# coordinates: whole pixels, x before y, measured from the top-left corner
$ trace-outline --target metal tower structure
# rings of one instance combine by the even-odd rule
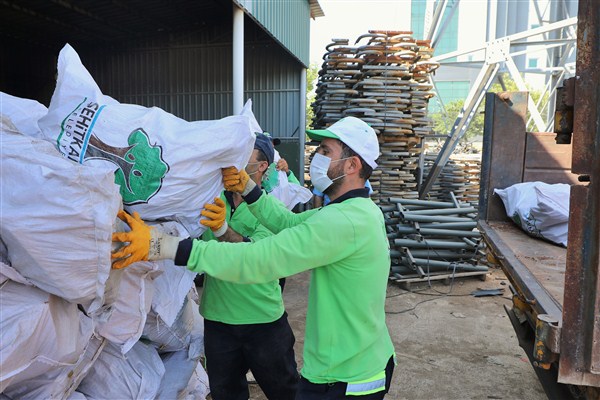
[[[529,91],[521,73],[530,73],[543,74],[546,82],[543,94],[537,104],[530,96],[528,107],[530,116],[528,124],[533,123],[537,131],[551,131],[554,121],[554,107],[557,88],[564,79],[574,75],[575,71],[575,56],[577,17],[576,2],[571,0],[531,0],[527,2],[512,2],[508,0],[487,0],[487,14],[486,25],[487,41],[481,45],[436,56],[432,59],[443,64],[447,60],[466,55],[485,54],[482,59],[465,62],[452,62],[454,66],[479,66],[479,72],[436,160],[424,182],[420,182],[419,194],[421,198],[425,197],[440,174],[447,161],[466,131],[484,97],[485,93],[497,77],[499,72],[508,72],[521,91]],[[443,35],[451,15],[460,5],[460,0],[428,0],[425,22],[426,38],[431,39],[433,47]],[[537,52],[546,51],[546,66],[538,68],[518,68],[516,60],[533,51]],[[507,34],[507,33],[523,27],[516,25],[515,13],[528,12],[530,5],[534,9],[538,27]],[[547,92],[548,102],[544,105],[539,104]],[[431,84],[436,87],[433,77]],[[445,10],[447,18],[443,18]],[[522,10],[526,4],[527,10]],[[547,115],[544,121],[543,114]]]

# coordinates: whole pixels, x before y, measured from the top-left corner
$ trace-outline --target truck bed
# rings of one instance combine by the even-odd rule
[[[550,314],[560,319],[562,312],[566,258],[566,249],[528,235],[512,222],[498,221],[491,221],[485,222],[480,220],[479,223],[481,231],[492,251],[501,264],[513,286],[524,295],[526,299],[530,299],[536,303],[534,308],[538,308],[538,313]]]

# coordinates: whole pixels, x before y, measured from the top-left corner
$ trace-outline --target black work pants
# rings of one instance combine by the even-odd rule
[[[269,400],[291,400],[295,399],[299,376],[295,359],[293,347],[295,339],[287,318],[285,311],[281,318],[271,323],[239,325],[231,325],[213,321],[205,320],[204,331],[206,361],[212,400],[248,400],[249,392],[246,374],[249,369]]]
[[[367,395],[359,396],[347,396],[346,393],[347,383],[342,382],[319,384],[312,383],[304,378],[302,376],[298,387],[298,392],[296,396],[296,400],[379,400],[384,399],[385,395],[389,390],[394,367],[394,361],[392,356],[387,364],[385,371],[386,377],[385,390]]]

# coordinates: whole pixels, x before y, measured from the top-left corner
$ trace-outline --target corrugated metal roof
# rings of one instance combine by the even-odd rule
[[[324,17],[325,15],[318,1],[319,0],[309,0],[311,14],[311,18],[316,19],[314,18],[320,17]]]
[[[227,0],[199,0],[195,1],[185,0],[138,0],[118,1],[96,0],[5,0],[0,3],[0,36],[55,48],[56,43],[74,42],[95,43],[106,43],[129,39],[141,38],[167,32],[194,31],[212,23],[216,19],[231,16],[231,2]]]
[[[309,65],[310,18],[312,15],[312,2],[314,1],[318,7],[315,11],[321,10],[317,0],[298,0],[290,1],[280,0],[276,1],[270,0],[234,0],[242,9],[271,35],[288,51],[302,63],[305,67]]]

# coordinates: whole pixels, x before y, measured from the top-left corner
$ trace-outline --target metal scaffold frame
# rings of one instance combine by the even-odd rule
[[[460,140],[467,130],[487,91],[498,76],[499,71],[505,70],[509,73],[520,91],[529,91],[521,73],[541,73],[549,76],[543,92],[549,100],[541,111],[542,95],[537,103],[530,96],[528,102],[529,119],[528,125],[532,122],[538,131],[551,131],[554,123],[553,108],[556,89],[565,78],[573,75],[575,71],[575,62],[569,62],[573,57],[576,46],[576,37],[577,17],[567,18],[550,23],[544,20],[537,0],[532,0],[540,26],[536,28],[488,41],[481,45],[436,56],[431,59],[440,63],[457,57],[485,52],[484,60],[461,62],[452,62],[452,66],[467,66],[482,65],[479,73],[473,84],[438,156],[424,182],[420,182],[419,197],[425,198],[440,174]],[[443,34],[452,14],[459,5],[460,0],[456,0],[448,6],[448,0],[438,0],[435,7],[428,7],[431,17],[426,20],[427,37],[436,43]],[[520,71],[517,67],[514,58],[534,51],[547,51],[548,67],[543,68],[530,68]],[[564,1],[553,4],[552,17],[568,15]],[[488,11],[488,38],[492,23],[495,28],[496,18],[494,8],[490,7]],[[451,14],[443,18],[443,9]],[[541,117],[544,112],[547,116],[547,122]],[[540,35],[543,40],[531,40]],[[435,88],[435,78],[430,79]],[[441,104],[443,114],[445,105]]]

